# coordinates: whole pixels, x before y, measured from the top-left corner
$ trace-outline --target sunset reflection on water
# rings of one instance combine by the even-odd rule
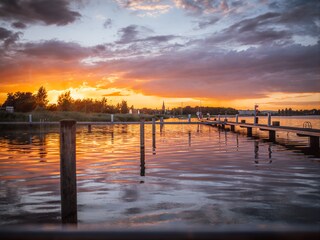
[[[220,131],[216,128],[200,125],[166,125],[161,129],[157,124],[156,141],[156,148],[152,150],[152,140],[151,125],[145,125],[146,147],[144,176],[141,177],[139,125],[116,125],[112,126],[93,126],[91,132],[84,126],[77,126],[77,163],[78,215],[79,223],[91,224],[98,223],[118,226],[165,225],[179,224],[192,225],[236,224],[277,222],[290,224],[299,223],[320,223],[320,208],[317,203],[320,199],[320,159],[261,139],[248,138],[242,134]],[[37,223],[60,223],[60,184],[59,179],[60,165],[58,129],[52,129],[47,134],[36,130],[3,132],[0,135],[0,213],[0,224],[5,225]]]

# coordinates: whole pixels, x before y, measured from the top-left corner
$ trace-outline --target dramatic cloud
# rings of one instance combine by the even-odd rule
[[[2,42],[4,47],[5,48],[6,48],[17,41],[18,40],[19,40],[21,34],[22,33],[18,32],[15,33],[11,31],[4,28],[0,27],[0,42]]]
[[[13,24],[12,22],[12,27],[20,29],[24,29],[28,26],[27,25],[21,22],[14,22]]]
[[[161,2],[160,0],[117,0],[117,1],[120,5],[121,6],[137,12],[140,16],[156,16],[160,14],[163,14],[169,11],[172,7],[171,5],[162,3]]]
[[[123,76],[123,82],[119,81],[115,83],[120,87],[127,85],[136,91],[139,91],[145,94],[166,96],[167,97],[180,97],[184,96],[226,99],[231,98],[265,97],[272,92],[315,92],[320,89],[318,63],[318,57],[316,53],[318,46],[309,47],[297,46],[287,47],[272,47],[255,49],[251,49],[241,52],[220,53],[200,51],[185,52],[165,55],[149,59],[122,61],[118,61],[111,64],[108,62],[109,69],[115,72],[119,71],[126,72]]]
[[[212,102],[217,101],[254,101],[259,99],[271,104],[290,103],[297,102],[287,96],[298,95],[308,96],[302,99],[306,106],[316,105],[316,98],[320,91],[319,29],[320,25],[319,13],[320,1],[287,1],[275,0],[271,1],[255,0],[250,1],[230,0],[145,0],[83,1],[78,13],[74,9],[80,1],[52,0],[5,0],[0,2],[0,81],[0,98],[9,91],[24,90],[35,91],[43,82],[51,93],[80,88],[90,89],[90,97],[94,96],[95,88],[97,97],[135,97],[147,96],[151,98],[190,99],[194,101],[208,99]],[[81,15],[86,16],[73,25],[64,26],[77,20]],[[89,96],[83,90],[80,96]],[[275,98],[277,94],[284,99]]]
[[[63,61],[77,60],[81,59],[90,55],[90,50],[82,47],[78,44],[74,43],[69,43],[54,40],[50,41],[46,41],[39,43],[28,43],[24,45],[24,49],[21,51],[30,57],[35,57],[37,58]]]
[[[156,43],[167,42],[177,37],[178,36],[170,35],[151,36],[147,36],[152,33],[154,32],[150,29],[146,27],[134,25],[131,25],[126,27],[119,30],[118,35],[120,35],[120,39],[115,43],[121,44],[125,44],[137,42],[151,42]]]
[[[68,24],[73,22],[81,16],[79,12],[71,11],[68,7],[70,2],[66,0],[6,0],[2,0],[0,3],[0,19],[12,21],[19,21],[24,23],[41,22],[50,25],[54,24],[60,26]]]
[[[229,10],[229,6],[226,0],[220,0],[222,1],[216,0],[207,0],[203,1],[191,0],[173,0],[176,6],[177,7],[185,10],[191,13],[196,14],[210,14],[218,12],[224,12]]]

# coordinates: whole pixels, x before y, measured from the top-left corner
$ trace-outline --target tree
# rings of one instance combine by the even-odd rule
[[[36,103],[38,107],[45,108],[46,108],[46,107],[48,103],[47,97],[47,93],[46,89],[42,86],[41,86],[38,91],[36,95],[35,96]]]
[[[7,96],[7,98],[3,104],[2,107],[10,106],[14,106],[15,102],[15,98],[13,93],[8,93]]]
[[[120,113],[128,113],[129,112],[129,108],[127,104],[127,101],[123,100],[122,101],[120,105]]]
[[[3,107],[9,106],[13,106],[15,111],[20,112],[29,112],[35,109],[36,105],[35,97],[33,96],[31,92],[15,92],[14,94],[12,93],[8,93],[7,98],[3,105]]]
[[[71,98],[71,94],[69,90],[68,92],[62,93],[63,94],[59,95],[57,105],[58,105],[58,109],[62,111],[68,111],[72,110],[72,105],[74,101],[72,97]]]

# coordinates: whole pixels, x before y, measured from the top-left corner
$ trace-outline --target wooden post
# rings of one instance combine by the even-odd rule
[[[77,223],[77,198],[76,175],[76,121],[72,120],[62,120],[60,123],[60,176],[61,198],[61,209],[62,223]]]
[[[188,121],[190,124],[191,120],[191,114],[188,114]]]
[[[91,133],[92,131],[91,125],[89,123],[88,128],[88,132]]]
[[[111,114],[111,123],[115,122],[114,121],[114,114]]]
[[[248,137],[252,137],[252,127],[247,127],[247,135]]]
[[[275,142],[276,140],[276,132],[273,130],[269,130],[269,141]]]
[[[144,119],[141,119],[140,124],[140,174],[141,176],[145,176],[145,143],[144,136],[145,138],[144,129]]]
[[[29,114],[29,123],[32,123],[32,116],[33,115]]]
[[[268,126],[271,126],[271,113],[269,113],[267,114],[268,118]]]
[[[236,123],[238,123],[238,116],[240,115],[236,114]]]
[[[218,116],[218,120],[220,123],[220,113]]]
[[[155,118],[152,118],[152,144],[154,150],[156,147],[156,131]]]

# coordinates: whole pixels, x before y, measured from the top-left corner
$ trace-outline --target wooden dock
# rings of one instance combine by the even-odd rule
[[[0,125],[29,125],[33,126],[48,125],[54,125],[59,126],[60,124],[60,122],[0,122]],[[118,124],[125,125],[140,125],[140,121],[138,122],[78,122],[75,124],[80,125],[114,125]],[[208,124],[200,121],[190,122],[185,121],[177,122],[170,122],[165,121],[161,122],[155,122],[156,126],[158,124],[179,125],[177,124]],[[145,124],[153,124],[153,122],[151,121],[145,121]]]
[[[293,133],[300,137],[309,137],[309,145],[312,150],[319,151],[319,147],[320,129],[304,128],[293,127],[287,126],[273,125],[253,124],[236,122],[203,120],[199,121],[182,121],[176,122],[164,121],[161,118],[160,121],[145,121],[144,124],[157,125],[182,125],[180,124],[188,125],[192,124],[195,125],[199,124],[219,127],[223,129],[230,126],[230,130],[234,132],[236,127],[246,128],[248,137],[252,137],[252,129],[256,128],[262,131],[268,131],[269,135],[268,141],[276,142],[276,131]],[[96,126],[111,125],[140,125],[140,121],[138,122],[77,122],[76,125],[81,126],[88,126],[88,130],[91,131],[91,126],[98,125]],[[3,125],[8,125],[15,126],[13,125],[36,126],[60,126],[60,122],[0,122],[0,126]]]
[[[223,129],[228,126],[228,128],[229,126],[231,131],[235,132],[235,127],[246,128],[248,137],[252,137],[252,129],[255,128],[260,130],[261,131],[268,131],[269,133],[269,140],[275,142],[276,142],[276,131],[293,133],[300,137],[309,137],[310,148],[316,151],[319,151],[319,147],[320,129],[304,128],[293,127],[287,126],[265,125],[261,124],[254,124],[234,122],[224,121],[217,121],[203,120],[203,122],[207,124],[207,125],[219,127],[223,128]]]

